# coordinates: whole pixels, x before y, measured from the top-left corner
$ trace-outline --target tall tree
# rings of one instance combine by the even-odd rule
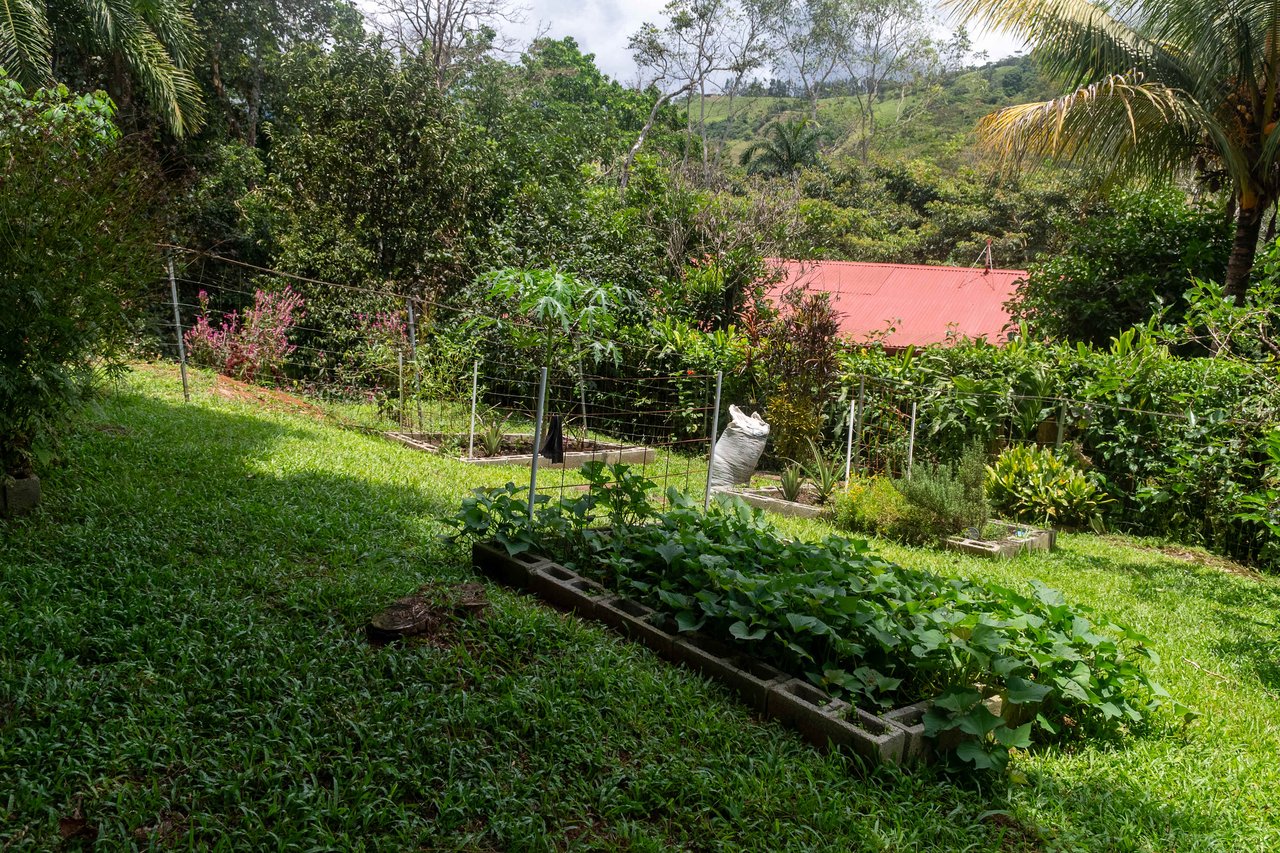
[[[1194,173],[1230,187],[1234,204],[1235,233],[1223,292],[1240,304],[1247,292],[1264,212],[1280,198],[1280,91],[1280,5],[1252,0],[1124,0],[1117,4],[1079,0],[960,0],[960,13],[1024,37],[1034,48],[1033,54],[1069,93],[1053,100],[1005,108],[985,118],[978,129],[987,146],[1006,157],[1046,156],[1100,165],[1111,173],[1159,180]]]
[[[690,142],[695,136],[694,97],[698,106],[697,131],[700,147],[704,179],[709,175],[709,152],[706,116],[707,96],[717,74],[729,73],[728,84],[735,92],[748,72],[762,65],[767,51],[768,21],[774,5],[770,0],[671,0],[664,9],[668,21],[661,27],[648,21],[631,37],[629,46],[647,84],[665,90],[665,95],[654,107],[655,115],[665,101],[686,95],[686,125]],[[644,138],[643,132],[635,147],[637,151]],[[628,172],[624,167],[623,185]]]
[[[140,92],[147,106],[157,113],[164,126],[176,136],[184,136],[201,127],[204,111],[200,90],[190,68],[199,51],[196,27],[188,6],[179,0],[0,0],[0,66],[26,87],[40,87],[68,77],[82,80],[100,75],[126,122],[132,118],[135,93]]]
[[[519,9],[508,0],[375,0],[373,22],[402,56],[428,65],[432,69],[437,89],[445,92],[462,76],[470,65],[493,49],[497,43],[499,25],[519,20]]]
[[[809,102],[811,119],[817,123],[819,96],[850,50],[849,42],[852,5],[841,0],[791,0],[783,12],[776,17],[774,30],[779,56],[776,66],[780,74],[798,76],[805,96]]]
[[[279,57],[299,44],[325,42],[337,29],[358,30],[361,25],[360,14],[340,0],[193,0],[193,14],[205,47],[201,78],[211,96],[211,124],[221,126],[217,129],[251,147],[256,145],[264,115],[271,111],[272,88]]]
[[[856,4],[849,18],[850,26],[845,57],[845,65],[857,102],[860,125],[858,145],[862,159],[866,161],[876,130],[876,111],[886,85],[892,81],[905,82],[910,66],[930,45],[930,21],[921,0],[866,0]]]

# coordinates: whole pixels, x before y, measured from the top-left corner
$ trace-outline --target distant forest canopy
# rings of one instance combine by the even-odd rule
[[[469,306],[481,300],[480,276],[494,269],[552,267],[619,288],[625,304],[643,304],[657,293],[680,313],[716,329],[739,323],[769,256],[970,265],[989,248],[996,266],[1025,268],[1091,242],[1087,223],[1140,222],[1151,237],[1195,233],[1231,214],[1224,183],[1176,184],[1172,194],[1132,199],[1123,180],[1039,159],[1033,172],[1005,168],[976,144],[976,124],[994,110],[1050,98],[1064,91],[1030,56],[977,64],[964,29],[943,35],[919,0],[675,0],[629,38],[638,78],[628,85],[609,78],[572,38],[541,37],[521,47],[502,35],[519,10],[507,0],[382,0],[357,7],[342,0],[121,0],[134,14],[103,30],[83,0],[56,0],[48,4],[18,4],[32,16],[22,29],[0,30],[8,76],[30,93],[59,81],[77,92],[103,88],[115,103],[114,121],[162,173],[156,227],[187,248],[304,277]],[[1181,248],[1146,244],[1160,261],[1139,266],[1170,271],[1157,287],[1127,288],[1125,320],[1144,320],[1154,299],[1177,302],[1190,276],[1218,279],[1218,250],[1200,252],[1195,270],[1173,263]],[[312,325],[325,327],[386,301],[333,290],[308,294]],[[188,264],[186,288],[245,282],[224,265]],[[1040,302],[1029,317],[1067,316]]]

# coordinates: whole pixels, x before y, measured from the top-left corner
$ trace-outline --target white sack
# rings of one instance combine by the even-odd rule
[[[713,489],[748,483],[764,450],[770,427],[756,412],[749,416],[732,404],[729,410],[732,421],[719,438],[715,447],[709,475],[710,483]]]

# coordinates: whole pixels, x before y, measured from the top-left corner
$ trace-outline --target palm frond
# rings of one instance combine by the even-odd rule
[[[42,0],[0,0],[0,66],[23,86],[36,87],[51,82],[51,63],[52,37]]]
[[[1049,76],[1074,86],[1133,69],[1137,69],[1172,86],[1184,87],[1192,80],[1185,67],[1186,58],[1171,50],[1164,41],[1153,38],[1144,32],[1146,17],[1131,4],[1117,12],[1091,0],[955,0],[949,5],[962,20],[1008,31],[1034,45],[1034,55]]]
[[[1104,81],[1082,87],[1064,97],[1006,108],[984,118],[979,125],[979,142],[1005,162],[1040,156],[1075,161],[1094,166],[1112,174],[1162,178],[1185,172],[1189,165],[1187,153],[1194,146],[1207,121],[1213,121],[1177,91],[1160,83],[1146,82],[1139,73],[1108,76]]]
[[[194,38],[194,22],[190,21],[190,33],[185,30],[189,16],[170,2],[150,3],[140,7],[132,0],[82,0],[96,34],[104,48],[120,54],[151,108],[155,110],[171,132],[180,137],[199,129],[203,122],[204,106],[200,88],[193,75],[177,59],[160,33],[180,34],[180,40]],[[153,19],[165,22],[159,34],[151,25]],[[168,7],[168,11],[158,10],[160,6]],[[181,49],[189,54],[191,47]]]

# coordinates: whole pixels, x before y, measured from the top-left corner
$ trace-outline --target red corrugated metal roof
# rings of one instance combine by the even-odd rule
[[[832,293],[832,305],[840,315],[840,334],[855,341],[882,340],[886,347],[900,348],[946,342],[951,337],[985,338],[992,343],[1003,343],[1010,317],[1003,305],[1014,295],[1016,282],[1026,277],[1025,271],[1013,270],[835,261],[798,261],[772,260],[768,263],[783,270],[785,278],[768,293],[773,300],[790,288],[800,287]],[[893,327],[888,335],[880,334]]]

